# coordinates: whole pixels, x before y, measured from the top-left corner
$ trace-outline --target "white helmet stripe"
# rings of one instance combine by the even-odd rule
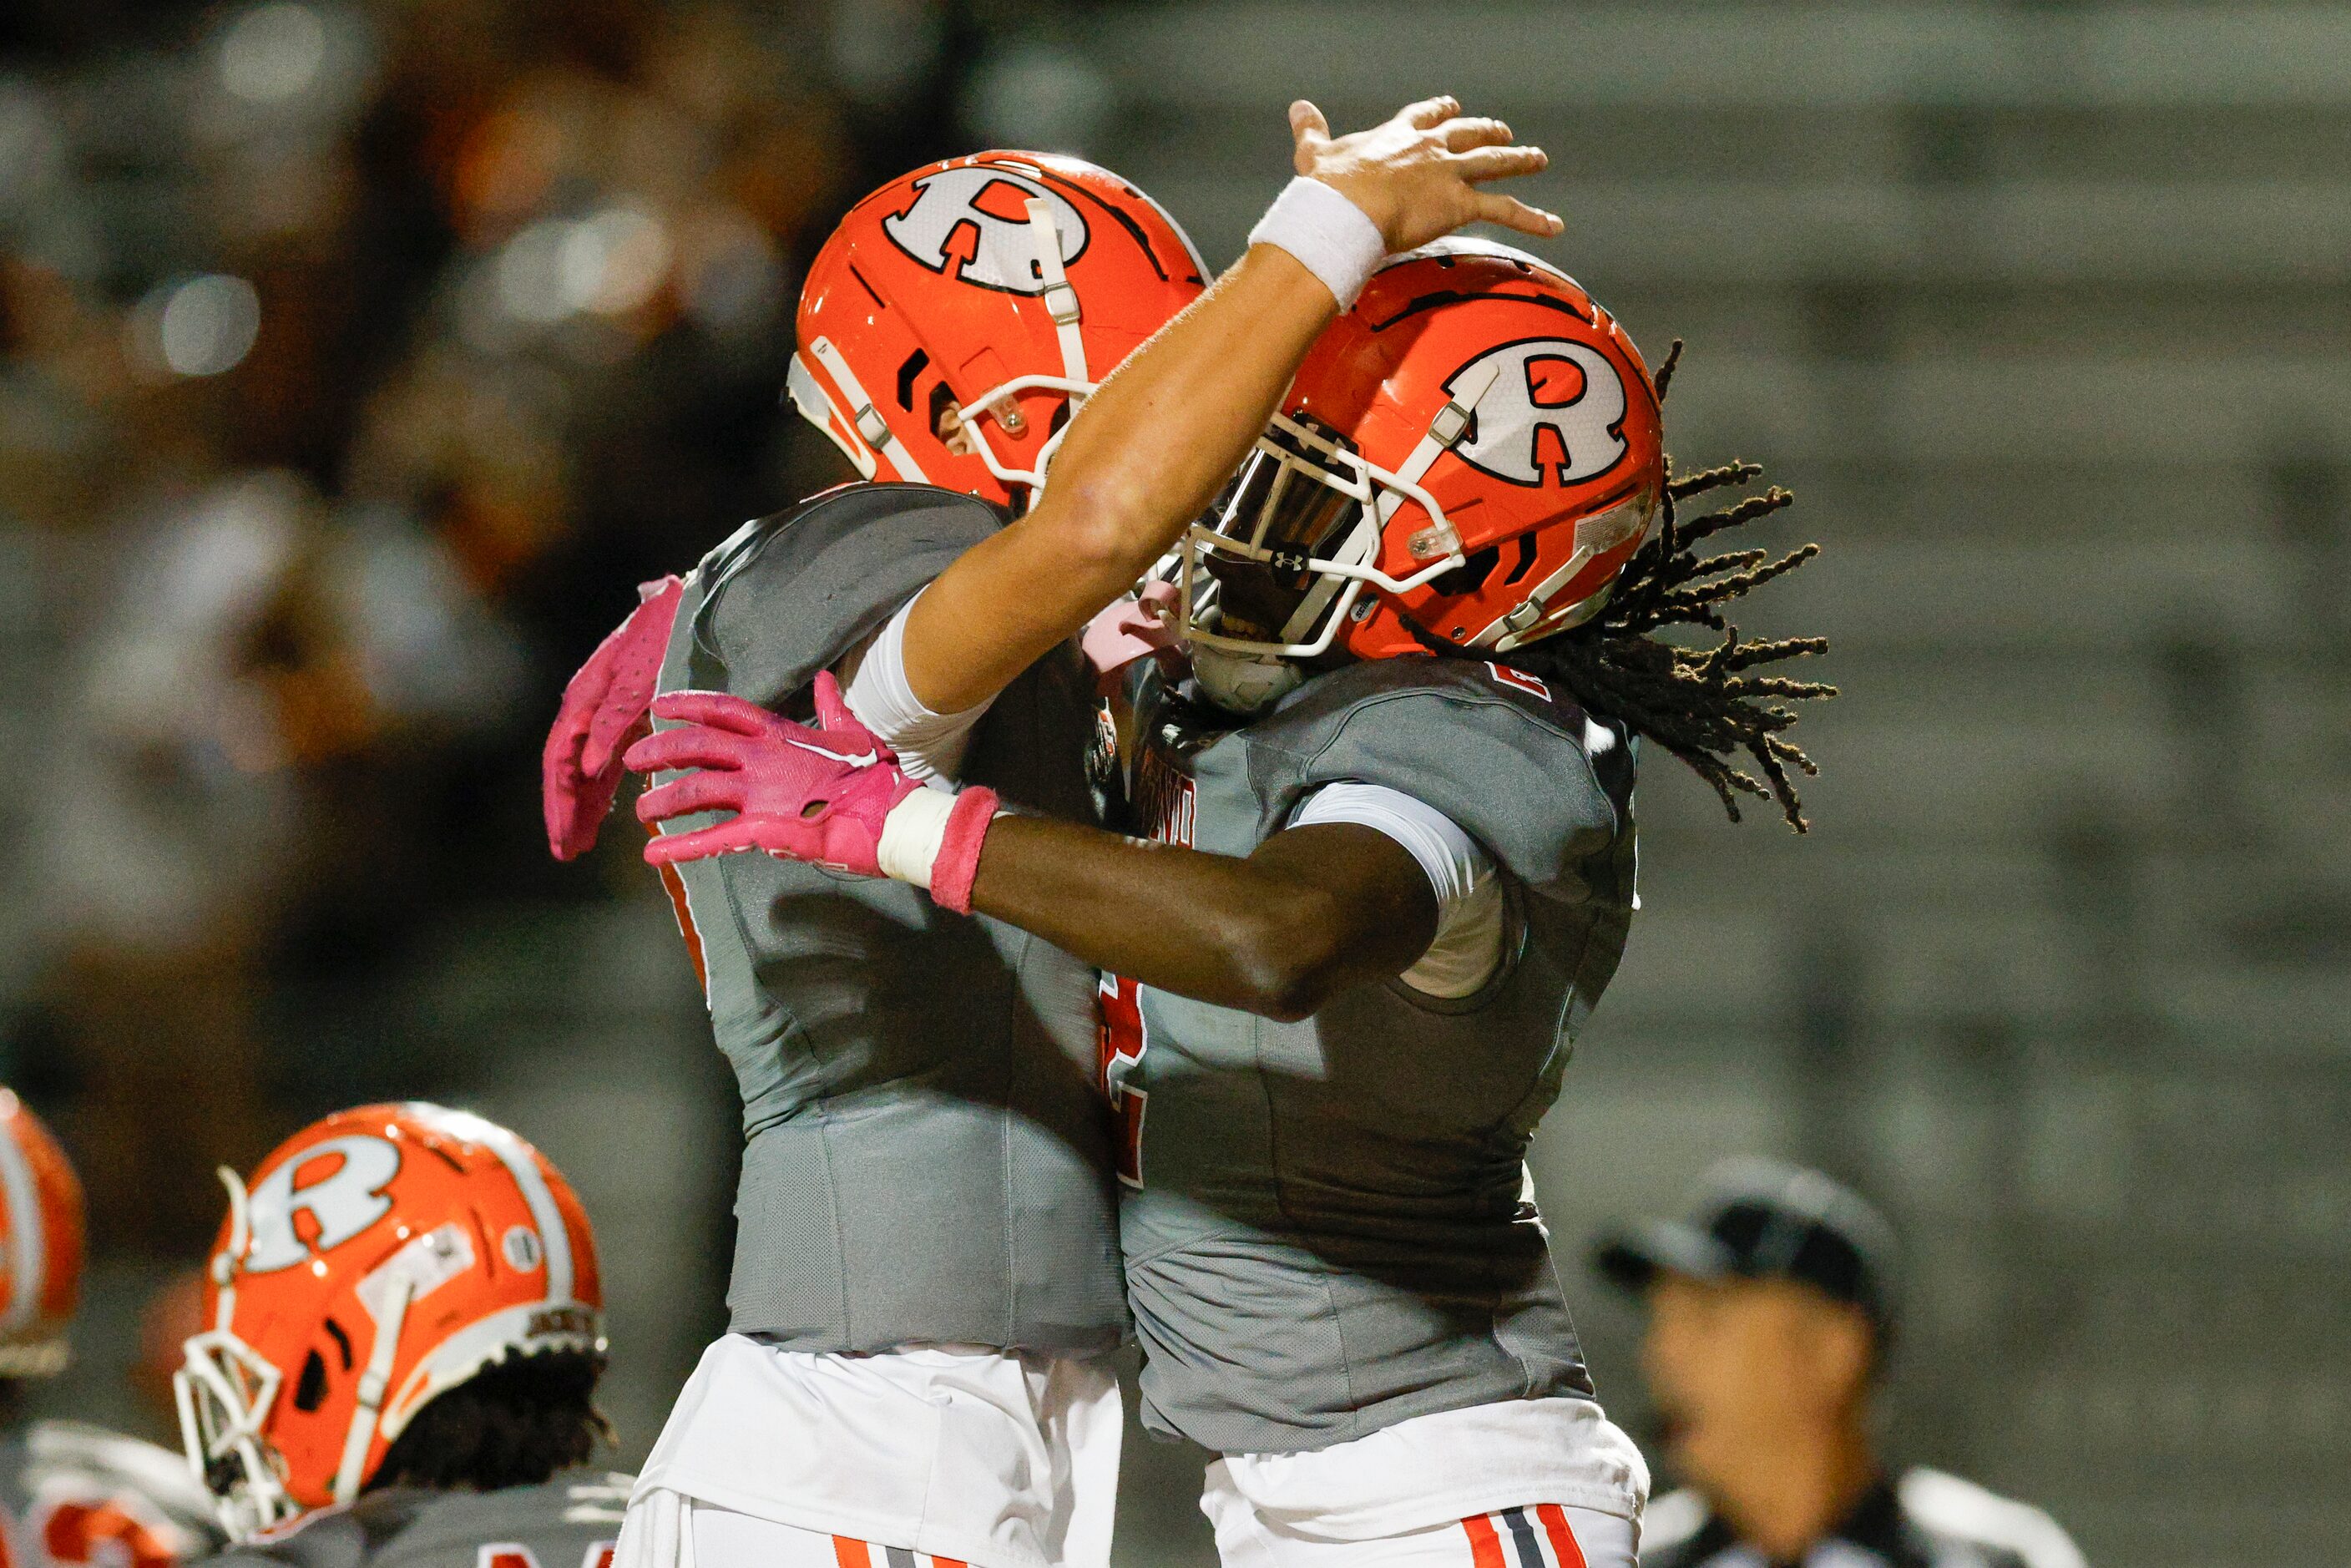
[[[0,1301],[0,1335],[29,1325],[36,1316],[45,1286],[46,1239],[43,1234],[41,1207],[29,1161],[14,1136],[0,1132],[0,1198],[4,1198],[8,1226],[9,1263],[7,1297]]]
[[[531,1214],[544,1247],[547,1273],[547,1301],[551,1304],[566,1304],[574,1299],[574,1261],[571,1238],[547,1179],[523,1141],[503,1126],[470,1113],[413,1103],[406,1108],[416,1119],[455,1136],[483,1145],[496,1154],[510,1174]]]

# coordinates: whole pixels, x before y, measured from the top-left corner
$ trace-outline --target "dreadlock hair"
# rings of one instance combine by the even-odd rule
[[[592,1400],[603,1367],[603,1356],[576,1350],[509,1356],[431,1399],[389,1448],[363,1490],[404,1484],[431,1490],[489,1491],[544,1482],[559,1470],[581,1465],[613,1433]]]
[[[1720,489],[1746,486],[1762,475],[1761,465],[1740,461],[1676,476],[1669,461],[1659,528],[1628,560],[1602,612],[1582,625],[1508,656],[1506,663],[1567,688],[1583,707],[1611,716],[1681,759],[1716,789],[1731,821],[1740,821],[1740,794],[1775,800],[1794,831],[1808,831],[1791,769],[1815,777],[1818,767],[1786,734],[1800,716],[1791,702],[1834,698],[1835,686],[1751,671],[1827,651],[1825,638],[1746,641],[1724,615],[1725,605],[1817,556],[1819,545],[1807,543],[1776,559],[1764,549],[1730,550],[1701,557],[1695,549],[1702,540],[1781,511],[1794,497],[1776,485],[1689,522],[1679,519],[1677,504]],[[1672,626],[1698,626],[1720,634],[1712,647],[1693,650],[1655,635]],[[1684,344],[1676,339],[1654,378],[1662,404]],[[1761,779],[1736,764],[1742,755],[1754,760]]]

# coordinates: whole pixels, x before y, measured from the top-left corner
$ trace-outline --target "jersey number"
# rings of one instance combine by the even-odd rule
[[[113,1502],[63,1501],[33,1518],[30,1534],[48,1561],[61,1568],[104,1564],[109,1568],[168,1568],[177,1561],[175,1552],[155,1531]],[[0,1565],[6,1562],[5,1542],[0,1542]]]
[[[1140,1006],[1140,987],[1133,980],[1103,973],[1100,979],[1098,1000],[1098,1071],[1100,1085],[1113,1113],[1114,1165],[1122,1185],[1142,1188],[1142,1142],[1148,1092],[1125,1082],[1128,1073],[1141,1061],[1147,1048],[1147,1029]]]

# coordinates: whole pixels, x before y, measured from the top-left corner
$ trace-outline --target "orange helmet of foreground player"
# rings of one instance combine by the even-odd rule
[[[836,444],[865,478],[935,484],[1017,507],[1033,497],[1071,411],[1118,362],[1203,291],[1206,267],[1180,226],[1141,190],[1112,172],[1070,156],[989,151],[931,165],[885,184],[852,208],[812,262],[802,290],[789,392],[798,409]],[[944,412],[954,409],[977,451],[956,453],[936,434]]]
[[[1652,379],[1629,337],[1574,281],[1532,256],[1487,241],[1450,240],[1390,261],[1311,348],[1278,413],[1217,513],[1186,535],[1181,571],[1187,641],[1255,657],[1308,658],[1339,647],[1362,659],[1426,652],[1432,643],[1503,653],[1570,628],[1594,614],[1655,517],[1665,480],[1660,413]]]
[[[81,1192],[68,1161],[44,1124],[9,1091],[0,1087],[0,1378],[49,1375],[63,1370],[69,1356],[65,1333],[78,1298],[84,1253],[84,1216]]]
[[[188,1456],[220,1500],[223,1524],[240,1540],[313,1508],[355,1498],[417,1411],[436,1396],[512,1354],[602,1351],[601,1293],[592,1234],[578,1200],[555,1167],[517,1135],[478,1116],[425,1103],[368,1106],[332,1115],[295,1136],[261,1163],[249,1186],[225,1171],[232,1207],[211,1265],[204,1302],[209,1329],[191,1338],[174,1384]]]

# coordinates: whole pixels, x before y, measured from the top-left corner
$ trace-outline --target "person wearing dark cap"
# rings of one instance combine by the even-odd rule
[[[1871,1433],[1871,1406],[1896,1324],[1896,1249],[1890,1227],[1861,1197],[1817,1172],[1756,1159],[1718,1165],[1705,1178],[1689,1220],[1652,1220],[1604,1238],[1593,1252],[1593,1266],[1609,1281],[1643,1296],[1649,1312],[1641,1361],[1665,1425],[1665,1457],[1687,1486],[1649,1504],[1640,1548],[1642,1568],[2083,1568],[2077,1547],[2048,1514],[1949,1474],[1917,1467],[1896,1474],[1883,1466]]]

